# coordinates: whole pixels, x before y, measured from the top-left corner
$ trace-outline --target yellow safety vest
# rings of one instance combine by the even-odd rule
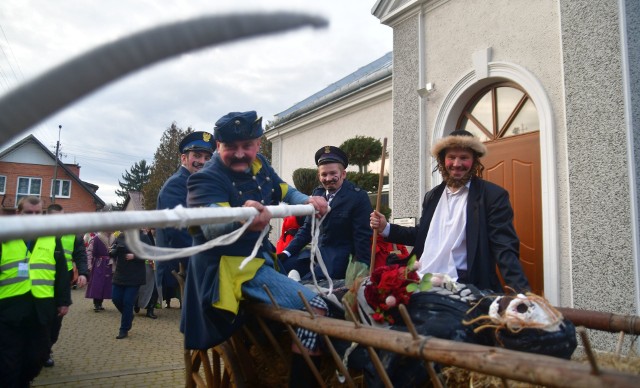
[[[21,295],[30,291],[35,298],[54,298],[54,285],[56,273],[56,266],[54,254],[56,245],[55,236],[38,238],[32,250],[28,251],[26,244],[23,240],[14,240],[2,243],[2,254],[0,258],[0,300]],[[20,267],[21,263],[24,270],[20,274]]]
[[[65,235],[61,237],[61,241],[65,258],[66,259],[67,267],[68,271],[71,271],[73,268],[72,256],[74,249],[75,242],[76,236],[72,234],[70,235]]]

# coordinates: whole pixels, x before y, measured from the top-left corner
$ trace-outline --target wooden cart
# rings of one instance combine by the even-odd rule
[[[441,376],[435,372],[434,363],[445,366],[451,366],[498,377],[504,386],[509,386],[508,380],[546,386],[585,387],[613,386],[618,387],[637,387],[640,380],[640,369],[631,374],[599,367],[592,356],[590,364],[547,356],[428,337],[417,334],[402,305],[401,310],[409,331],[408,333],[365,326],[358,323],[354,317],[349,321],[315,316],[308,307],[308,312],[289,310],[262,304],[252,304],[247,307],[256,319],[222,344],[205,351],[185,349],[186,387],[231,387],[286,386],[287,382],[290,351],[287,346],[293,341],[297,341],[293,327],[303,327],[320,333],[328,344],[325,359],[319,371],[307,360],[321,386],[340,386],[357,387],[364,386],[362,375],[345,369],[340,357],[331,346],[330,338],[357,342],[366,348],[383,384],[388,387],[392,385],[374,349],[386,350],[423,360],[429,373],[432,385],[436,387],[445,386]],[[585,327],[590,329],[624,333],[637,336],[640,331],[640,317],[619,315],[571,309],[558,309],[580,329]],[[586,355],[591,354],[586,334],[582,334]],[[273,322],[278,322],[280,329],[273,330]],[[289,335],[287,342],[282,339],[286,331]],[[342,375],[342,380],[337,379],[337,374]]]

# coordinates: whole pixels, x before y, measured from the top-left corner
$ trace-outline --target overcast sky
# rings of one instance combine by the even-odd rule
[[[152,26],[205,15],[249,11],[294,11],[323,16],[330,21],[327,29],[302,29],[205,49],[165,61],[112,83],[52,116],[39,125],[0,145],[3,149],[31,133],[54,152],[58,134],[58,125],[62,125],[60,139],[64,162],[81,165],[81,179],[99,186],[98,195],[108,204],[118,200],[114,193],[123,172],[142,159],[151,163],[162,133],[175,121],[179,127],[211,131],[215,120],[230,111],[256,110],[267,121],[280,112],[392,50],[392,30],[370,14],[376,0],[279,0],[259,1],[195,0],[168,2],[153,0],[121,0],[99,1],[73,0],[1,0],[0,5],[0,94],[94,47]]]

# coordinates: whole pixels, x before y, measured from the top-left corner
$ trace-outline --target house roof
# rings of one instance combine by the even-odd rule
[[[380,58],[360,68],[354,72],[341,79],[285,110],[275,115],[272,125],[272,129],[303,115],[319,108],[376,83],[382,80],[392,76],[392,69],[393,53],[389,52]]]
[[[105,207],[105,202],[99,197],[95,193],[98,187],[99,186],[82,181],[76,174],[63,163],[58,160],[58,166],[61,168],[86,191],[91,194],[94,199],[95,203],[101,207]],[[1,152],[0,153],[0,159],[28,143],[33,143],[39,146],[45,154],[55,161],[56,159],[55,155],[46,147],[33,135],[28,135],[28,136],[19,141]]]
[[[137,191],[129,191],[127,197],[124,202],[122,208],[123,210],[126,209],[128,204],[131,203],[133,211],[134,210],[144,210],[144,201],[143,203],[144,198],[141,192]]]

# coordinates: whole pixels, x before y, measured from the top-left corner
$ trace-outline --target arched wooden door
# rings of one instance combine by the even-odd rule
[[[544,295],[544,275],[542,245],[542,229],[539,124],[537,110],[524,90],[516,84],[509,82],[500,82],[484,88],[471,99],[458,123],[458,128],[463,128],[477,136],[484,142],[488,150],[487,155],[481,159],[485,168],[483,178],[501,186],[509,192],[511,204],[514,210],[514,225],[520,241],[520,260],[533,291],[539,295]]]

